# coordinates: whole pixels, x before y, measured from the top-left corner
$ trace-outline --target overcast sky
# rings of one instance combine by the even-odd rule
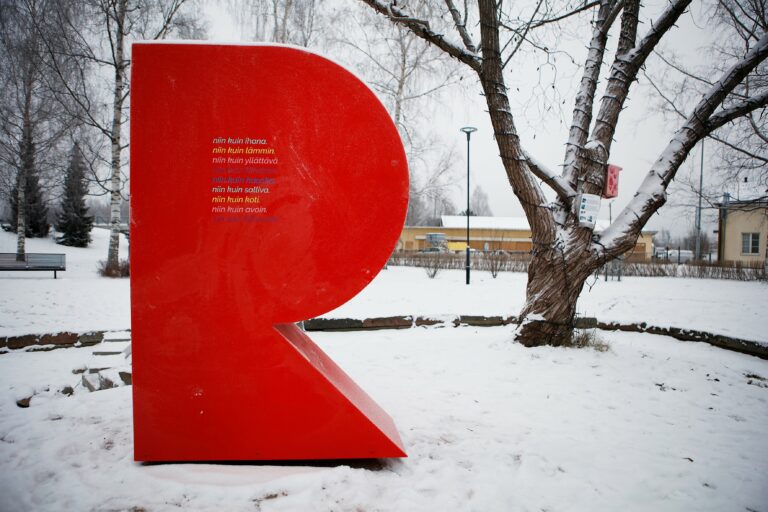
[[[463,210],[466,199],[466,137],[459,130],[463,125],[478,127],[471,140],[471,189],[479,183],[488,195],[494,215],[522,216],[522,209],[511,191],[493,138],[490,122],[477,80],[467,74],[470,79],[461,90],[451,90],[427,122],[446,144],[455,144],[457,177],[452,196],[457,207]],[[543,107],[530,97],[530,91],[551,84],[551,68],[538,69],[533,58],[522,58],[514,61],[513,73],[507,75],[517,127],[525,148],[538,159],[552,168],[558,168],[562,163],[575,92],[581,72],[562,64],[568,60],[564,55],[558,66],[557,93],[561,100],[558,107],[542,113]],[[666,120],[656,110],[657,101],[643,78],[634,86],[617,130],[610,162],[623,168],[620,178],[619,196],[611,201],[614,218],[628,202],[638,186],[681,122]],[[704,49],[708,43],[708,33],[695,25],[701,17],[699,6],[693,6],[693,12],[686,13],[661,47],[669,51],[673,49],[676,57],[686,59],[694,65],[707,56]],[[645,229],[657,230],[666,227],[675,235],[682,234],[694,225],[694,209],[666,206],[649,223]],[[240,37],[227,13],[209,4],[206,10],[209,21],[209,38],[218,41],[238,41]],[[564,39],[560,42],[577,63],[584,63],[590,28],[585,27],[579,39]],[[698,175],[700,146],[697,146],[680,171]],[[645,13],[657,11],[665,5],[664,0],[649,0],[642,5]],[[599,218],[609,219],[609,201],[603,199]],[[649,62],[648,73],[654,73],[660,69],[660,61],[654,59]],[[711,235],[714,226],[711,222],[705,227]],[[640,36],[648,29],[646,24],[640,27]],[[603,67],[602,77],[607,76],[607,67]],[[705,170],[708,165],[705,151]],[[714,219],[713,211],[708,218]]]

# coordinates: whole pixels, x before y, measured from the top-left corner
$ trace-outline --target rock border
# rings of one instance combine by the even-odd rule
[[[347,318],[316,318],[304,322],[303,326],[306,331],[354,331],[380,329],[401,329],[425,326],[440,327],[476,326],[480,327],[503,326],[516,323],[517,317],[462,315],[448,315],[439,317],[417,316],[399,316],[375,318],[362,320]],[[637,332],[669,336],[681,341],[692,342],[703,342],[720,348],[750,355],[768,360],[768,346],[755,341],[731,337],[692,329],[651,326],[644,322],[636,323],[603,322],[591,317],[579,317],[576,321],[576,327],[582,329],[599,329],[609,331]]]
[[[513,316],[450,315],[430,316],[408,316],[377,317],[364,319],[342,318],[315,318],[303,322],[303,327],[307,332],[320,331],[336,332],[393,329],[406,329],[418,327],[448,327],[469,326],[482,327],[503,326],[515,323],[517,319]],[[706,343],[720,348],[750,355],[768,360],[768,344],[691,329],[653,326],[644,322],[638,323],[602,322],[595,318],[581,317],[576,320],[576,328],[587,329],[595,328],[603,330],[647,333],[669,336],[681,341]],[[91,331],[84,333],[63,332],[54,334],[44,334],[0,337],[0,355],[13,350],[44,351],[68,347],[91,346],[102,342],[106,333],[112,331]]]
[[[84,333],[64,332],[49,334],[34,334],[28,335],[0,337],[0,354],[8,352],[8,350],[15,350],[26,349],[32,351],[45,351],[60,348],[86,346],[91,346],[102,342],[105,333],[111,331],[90,331]]]

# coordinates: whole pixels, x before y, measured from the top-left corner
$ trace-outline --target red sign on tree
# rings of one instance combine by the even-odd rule
[[[614,165],[607,165],[606,177],[602,197],[608,199],[617,197],[618,193],[619,174],[622,168]]]

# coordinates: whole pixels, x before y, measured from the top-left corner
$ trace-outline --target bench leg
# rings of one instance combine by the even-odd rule
[[[57,272],[58,271],[54,270],[54,278],[57,279]]]

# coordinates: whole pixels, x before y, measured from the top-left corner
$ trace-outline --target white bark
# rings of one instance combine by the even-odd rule
[[[124,44],[125,34],[124,27],[127,5],[127,0],[118,0],[114,31],[114,65],[115,79],[113,95],[113,104],[112,121],[110,133],[111,151],[110,207],[110,236],[107,260],[107,271],[117,274],[119,267],[119,240],[121,221],[121,215],[120,206],[122,198],[121,193],[121,163],[122,141],[123,105],[125,98],[125,73],[127,64],[124,58]]]
[[[17,199],[17,243],[16,256],[18,260],[23,260],[25,253],[25,247],[26,215],[26,196],[25,192],[26,186],[26,173],[23,166],[19,169]]]
[[[26,228],[26,189],[27,173],[30,169],[28,159],[31,148],[27,147],[32,143],[32,131],[30,115],[31,115],[32,90],[31,83],[27,83],[25,88],[23,118],[23,131],[20,152],[20,159],[17,180],[17,245],[16,256],[17,260],[23,260],[25,256]]]

